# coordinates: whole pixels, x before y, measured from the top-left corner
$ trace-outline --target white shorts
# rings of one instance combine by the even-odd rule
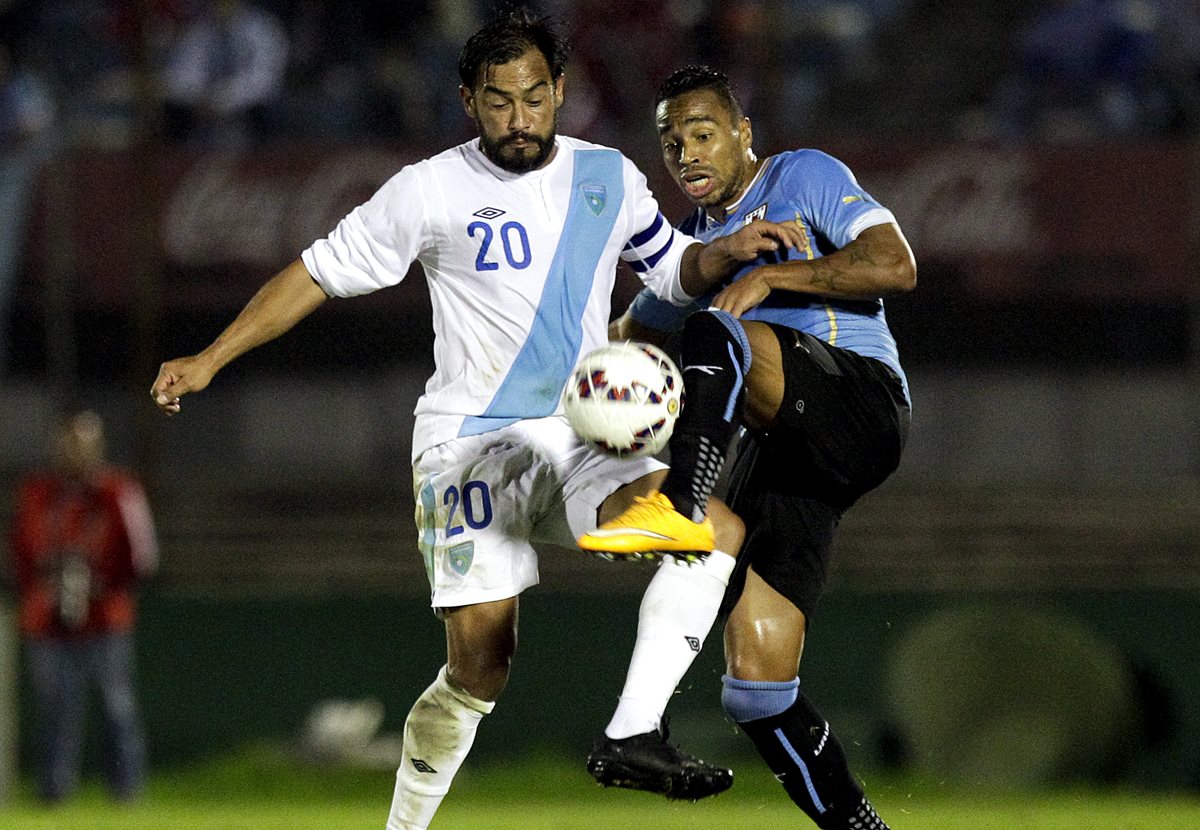
[[[532,543],[539,542],[574,548],[579,535],[595,528],[599,506],[617,488],[666,466],[654,458],[618,459],[582,444],[563,416],[522,421],[499,430],[446,442],[422,453],[413,466],[418,539],[432,591],[432,607],[446,608],[514,597],[539,581],[537,556]]]

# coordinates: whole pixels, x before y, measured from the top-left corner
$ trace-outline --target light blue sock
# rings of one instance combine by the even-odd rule
[[[735,722],[740,723],[761,719],[782,713],[791,707],[797,699],[799,682],[797,678],[787,681],[748,681],[726,676],[722,677],[723,684],[722,697],[723,708]]]

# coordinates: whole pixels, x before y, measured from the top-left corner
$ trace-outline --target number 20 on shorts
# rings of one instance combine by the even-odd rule
[[[489,488],[486,482],[475,480],[466,482],[461,488],[452,485],[443,493],[443,504],[448,508],[445,529],[446,538],[450,539],[464,532],[464,524],[475,530],[483,529],[491,523],[493,514]]]

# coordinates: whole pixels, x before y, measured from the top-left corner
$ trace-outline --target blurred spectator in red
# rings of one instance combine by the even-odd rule
[[[240,146],[263,137],[267,130],[268,107],[282,95],[289,45],[286,30],[273,15],[242,0],[207,0],[194,18],[183,25],[166,49],[163,88],[165,98],[164,129],[168,139],[210,147]]]
[[[133,677],[136,592],[139,582],[154,572],[158,556],[154,525],[142,486],[131,473],[106,463],[103,422],[94,412],[85,410],[68,413],[54,430],[54,467],[29,473],[18,485],[11,535],[11,549],[20,605],[19,624],[35,698],[38,796],[51,803],[68,798],[78,786],[84,717],[89,686],[98,689],[104,728],[103,769],[112,796],[125,801],[138,795],[144,780],[145,752]]]

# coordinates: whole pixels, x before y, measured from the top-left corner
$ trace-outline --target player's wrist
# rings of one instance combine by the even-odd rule
[[[683,288],[691,297],[697,297],[710,289],[736,268],[737,262],[728,251],[729,245],[724,237],[708,243],[694,245],[692,249],[696,252],[693,262],[694,282],[684,277]],[[687,272],[685,253],[685,274]]]
[[[785,268],[778,265],[770,264],[762,266],[756,270],[756,274],[761,280],[764,286],[772,291],[776,290],[787,289],[789,277]]]
[[[727,258],[727,254],[723,254],[723,249],[728,247],[725,238],[719,238],[708,243],[704,244],[698,249],[697,262],[702,273],[706,276],[723,259]]]
[[[193,372],[199,377],[203,377],[206,381],[211,379],[227,362],[232,359],[232,355],[222,358],[223,349],[222,344],[218,342],[213,344],[194,356],[192,363]]]

